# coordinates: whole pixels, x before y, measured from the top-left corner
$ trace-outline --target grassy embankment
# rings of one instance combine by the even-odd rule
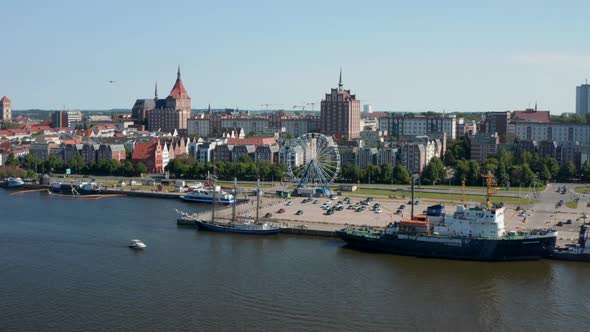
[[[565,204],[568,208],[575,209],[578,207],[578,201],[572,200],[570,201],[565,202]]]
[[[585,194],[586,192],[586,191],[590,190],[590,185],[583,185],[585,186],[581,186],[575,187],[575,191],[580,194]]]

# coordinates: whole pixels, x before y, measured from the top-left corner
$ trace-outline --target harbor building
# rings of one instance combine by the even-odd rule
[[[1,116],[0,120],[4,122],[8,122],[11,121],[12,117],[12,111],[11,100],[6,96],[5,96],[0,99],[0,104],[1,112],[0,116]]]
[[[350,90],[344,90],[342,82],[342,71],[340,71],[340,75],[338,87],[325,95],[325,98],[321,101],[320,122],[320,130],[323,134],[330,135],[340,138],[351,139],[358,138],[360,134],[360,100],[357,100],[355,95],[351,94]]]

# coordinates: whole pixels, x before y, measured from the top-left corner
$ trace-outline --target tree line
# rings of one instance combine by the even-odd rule
[[[219,160],[214,163],[204,163],[194,160],[186,155],[181,155],[176,158],[171,160],[165,168],[165,171],[169,172],[171,176],[176,178],[193,179],[202,179],[206,178],[208,174],[215,174],[218,179],[225,180],[234,180],[233,179],[254,181],[259,178],[263,181],[281,181],[286,173],[286,166],[282,163],[278,165],[272,163],[266,160],[261,160],[257,163],[249,156],[244,156],[240,158],[239,162],[226,162]]]
[[[131,161],[131,154],[128,150],[127,158],[123,163],[113,159],[107,160],[100,160],[97,162],[86,163],[79,151],[75,156],[71,157],[68,161],[52,156],[45,160],[37,158],[30,154],[22,158],[16,158],[12,153],[7,157],[6,165],[11,166],[20,166],[21,168],[34,173],[57,173],[64,174],[68,168],[72,174],[78,174],[102,176],[137,176],[147,173],[147,169],[146,165],[140,162],[134,165]]]

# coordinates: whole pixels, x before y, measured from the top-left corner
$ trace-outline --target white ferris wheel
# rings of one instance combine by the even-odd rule
[[[290,141],[287,159],[287,164],[288,172],[296,183],[298,188],[317,188],[325,194],[330,193],[329,184],[333,183],[340,170],[341,163],[337,145],[332,138],[318,133],[308,133]]]

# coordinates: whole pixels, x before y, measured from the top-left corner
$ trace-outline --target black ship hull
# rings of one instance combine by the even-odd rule
[[[512,261],[535,260],[548,257],[553,253],[556,242],[556,237],[544,237],[532,239],[504,239],[500,240],[490,239],[478,239],[458,238],[445,240],[445,238],[424,236],[413,236],[406,238],[401,238],[396,235],[386,235],[379,237],[370,237],[351,234],[341,230],[338,235],[351,247],[363,250],[409,256],[465,260],[490,261]]]
[[[53,185],[50,189],[50,193],[61,195],[69,195],[73,196],[84,195],[82,196],[89,195],[98,195],[102,194],[101,189],[95,188],[84,188],[74,184],[62,184],[58,187]]]
[[[582,262],[590,262],[590,254],[579,254],[567,252],[565,252],[556,251],[549,257],[550,259],[567,261]]]

